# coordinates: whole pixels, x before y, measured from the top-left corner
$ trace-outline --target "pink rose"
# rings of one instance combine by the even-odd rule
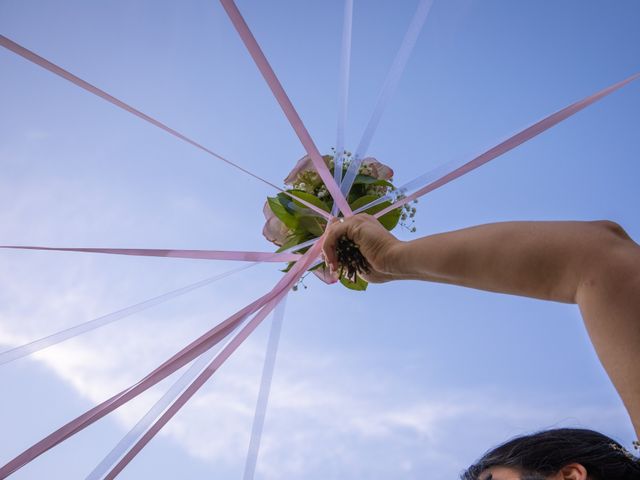
[[[293,185],[299,174],[309,170],[315,170],[311,158],[307,155],[306,155],[300,159],[286,178],[285,177],[284,183],[287,185]]]
[[[263,211],[266,221],[262,232],[264,237],[269,241],[279,246],[283,245],[290,234],[289,230],[281,220],[274,215],[267,201],[265,203]]]
[[[309,155],[306,155],[300,159],[289,174],[284,180],[285,185],[293,185],[301,174],[309,171],[318,173]],[[329,162],[333,157],[329,155],[325,155],[322,157],[328,168],[329,166]]]
[[[362,162],[361,166],[370,169],[372,176],[377,179],[382,180],[389,180],[393,178],[394,173],[392,169],[386,165],[379,162],[373,157],[366,157]]]

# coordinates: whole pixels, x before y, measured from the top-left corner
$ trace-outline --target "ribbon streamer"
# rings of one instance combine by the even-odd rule
[[[10,461],[0,469],[0,478],[4,478],[66,439],[85,428],[162,380],[203,353],[226,337],[241,321],[257,311],[280,295],[284,290],[288,291],[302,274],[319,254],[323,241],[316,242],[283,277],[270,292],[251,303],[204,334],[177,353],[136,384],[122,391],[76,418],[33,445]]]
[[[299,139],[310,157],[317,171],[340,210],[346,215],[352,215],[351,210],[337,184],[334,180],[320,153],[272,68],[233,0],[220,0],[222,5],[237,31],[250,54]]]
[[[236,163],[231,161],[161,122],[129,105],[50,61],[42,57],[0,34],[0,45],[39,66],[55,74],[93,94],[126,111],[159,128],[177,138],[193,146],[264,183],[284,193],[297,200],[326,218],[331,219],[330,215],[314,205],[302,199],[298,199],[271,182],[255,174]]]
[[[277,188],[277,186],[207,148],[161,122],[140,111],[84,80],[44,58],[25,48],[15,42],[0,34],[0,45],[30,61],[63,78],[91,93],[128,112],[180,139],[216,158],[270,186]]]
[[[196,359],[189,368],[152,407],[104,458],[85,479],[88,480],[100,480],[106,477],[111,469],[129,452],[140,438],[150,429],[153,424],[175,401],[198,376],[203,372],[206,367],[215,357],[220,349],[212,348]],[[281,301],[274,315],[274,321],[283,311]]]
[[[334,158],[334,179],[338,185],[341,185],[342,180],[343,158],[345,145],[344,134],[347,117],[351,53],[352,35],[353,0],[345,0],[340,65],[340,74],[339,105],[337,129],[336,148]],[[338,206],[334,203],[332,210],[332,215],[336,216],[338,213]]]
[[[300,258],[300,254],[280,252],[281,253],[267,252],[235,251],[201,250],[180,250],[158,249],[132,249],[110,248],[65,248],[30,246],[0,246],[0,248],[9,249],[36,250],[91,253],[142,256],[194,259],[219,260],[259,262],[289,262],[296,261]]]
[[[5,478],[50,449],[87,427],[117,408],[131,400],[174,372],[167,370],[162,370],[158,368],[138,383],[122,391],[71,421],[27,449],[0,468],[0,478]],[[233,323],[223,328],[216,328],[216,335],[210,339],[210,346],[214,346],[230,333],[238,323]],[[188,359],[182,364],[175,364],[175,371],[193,359]],[[232,320],[239,320],[234,316]],[[245,317],[239,317],[242,321]],[[167,361],[162,366],[166,366]]]
[[[0,353],[0,366],[49,347],[56,344],[111,323],[192,291],[241,271],[258,265],[258,263],[252,263],[229,271],[155,297],[75,326]],[[281,253],[287,253],[305,248],[314,244],[318,239],[313,239],[290,248]]]
[[[390,68],[372,114],[366,127],[354,156],[341,184],[341,190],[344,195],[348,194],[356,177],[363,159],[367,152],[371,141],[386,107],[398,84],[431,8],[433,0],[421,0],[405,34],[402,43]]]
[[[182,375],[136,424],[118,443],[92,471],[86,478],[86,480],[102,480],[124,455],[129,452],[135,444],[150,428],[153,424],[166,410],[186,389],[201,373],[216,355],[219,349],[212,348],[194,361],[187,371]]]
[[[322,242],[318,242],[305,256],[306,258],[298,262],[303,265],[288,280],[275,298],[269,301],[256,315],[220,352],[197,378],[175,401],[139,440],[109,473],[106,478],[113,479],[144,447],[204,384],[257,327],[271,311],[286,295],[291,287],[298,281],[302,274],[319,255]],[[294,272],[294,268],[289,273]]]
[[[124,456],[111,470],[105,478],[108,480],[114,479],[128,464],[187,402],[206,382],[222,365],[229,357],[249,336],[287,293],[285,290],[260,310],[252,320],[235,336],[230,341],[221,351],[205,368],[202,372],[152,425]]]
[[[254,264],[243,266],[166,293],[83,323],[0,353],[0,365],[8,363],[82,334],[122,319],[142,311],[220,280],[233,274],[257,265],[255,262]]]
[[[450,162],[437,168],[432,171],[417,178],[402,187],[392,196],[380,198],[360,208],[356,212],[364,211],[372,206],[391,200],[398,199],[389,206],[374,215],[377,218],[419,197],[428,193],[477,168],[531,139],[580,111],[640,77],[640,72],[629,77],[594,94],[570,105],[550,115],[512,136],[469,161],[460,165],[460,161]],[[425,185],[407,196],[401,196],[418,185]]]
[[[280,337],[286,303],[286,297],[284,297],[277,307],[273,315],[272,324],[268,341],[261,381],[252,428],[243,477],[243,480],[253,480],[255,472],[262,434],[271,387]]]

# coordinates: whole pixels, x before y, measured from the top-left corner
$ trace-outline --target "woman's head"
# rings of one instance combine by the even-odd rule
[[[488,452],[462,475],[462,480],[544,480],[548,479],[559,480],[640,480],[640,461],[628,452],[619,444],[607,436],[591,430],[566,428],[549,430],[513,439]]]

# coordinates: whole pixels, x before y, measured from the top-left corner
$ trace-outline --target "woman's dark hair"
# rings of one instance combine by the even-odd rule
[[[482,472],[489,468],[499,466],[515,468],[522,471],[524,478],[543,478],[557,473],[564,467],[572,463],[582,464],[587,471],[590,480],[640,480],[640,461],[614,440],[600,433],[591,430],[563,428],[548,430],[513,439],[488,452],[465,472],[461,476],[461,480],[477,480]]]

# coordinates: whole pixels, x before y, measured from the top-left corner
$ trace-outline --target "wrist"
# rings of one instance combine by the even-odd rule
[[[409,273],[407,267],[409,262],[407,258],[409,253],[407,248],[408,242],[397,240],[389,249],[385,266],[386,273],[396,276],[402,276]]]

